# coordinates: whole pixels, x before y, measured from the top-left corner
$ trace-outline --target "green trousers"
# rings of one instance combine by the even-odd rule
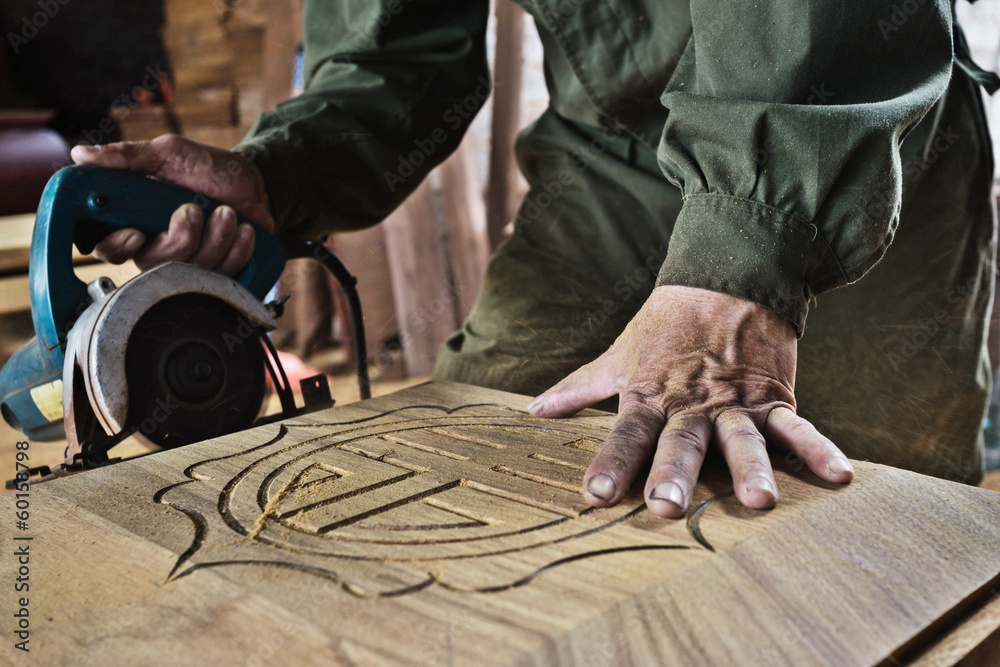
[[[885,258],[859,282],[818,296],[811,306],[804,336],[800,339],[796,388],[798,411],[854,459],[870,460],[958,481],[976,483],[983,477],[982,422],[991,384],[985,340],[994,274],[996,224],[992,198],[992,155],[978,88],[958,70],[947,94],[903,143],[904,194],[899,228]],[[513,236],[496,251],[489,264],[482,292],[463,327],[443,344],[434,377],[527,394],[537,394],[606,350],[652,291],[681,203],[681,193],[660,174],[653,149],[626,135],[570,122],[550,110],[522,133],[516,149],[520,166],[531,187],[516,220]]]

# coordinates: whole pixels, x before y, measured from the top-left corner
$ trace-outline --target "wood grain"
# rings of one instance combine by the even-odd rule
[[[0,314],[5,314],[30,310],[30,284],[28,273],[0,278]],[[103,277],[109,277],[119,286],[139,274],[139,270],[131,260],[123,265],[111,265],[103,263],[76,265],[74,271],[77,277],[86,284]]]
[[[991,588],[987,602],[959,622],[954,629],[943,636],[924,651],[912,662],[911,667],[938,667],[957,664],[969,667],[1000,664],[1000,588]]]
[[[442,184],[442,196],[447,226],[451,265],[454,277],[455,311],[458,322],[462,322],[469,313],[480,290],[490,252],[485,203],[476,171],[475,158],[472,138],[467,136],[452,155],[439,168]]]
[[[426,178],[407,199],[382,223],[397,318],[407,369],[409,376],[429,375],[433,368],[440,345],[458,326],[454,312],[453,303],[455,299],[442,227],[435,204],[431,183]]]
[[[520,110],[525,12],[511,0],[498,0],[495,4],[497,42],[494,66],[494,89],[491,126],[491,146],[489,168],[489,181],[486,198],[489,240],[492,249],[496,249],[505,238],[506,228],[513,218],[517,205],[517,168],[513,150],[520,123]]]
[[[8,216],[0,216],[0,275],[27,273],[31,241],[34,228],[35,214],[28,214]],[[88,255],[82,255],[73,245],[72,254],[74,265],[90,261],[97,261]]]
[[[335,237],[335,251],[358,278],[357,290],[364,309],[364,320],[367,349],[370,357],[381,364],[379,357],[387,342],[398,338],[400,330],[396,315],[390,269],[386,251],[385,231],[382,224],[362,230],[345,233],[338,233]],[[345,337],[352,335],[349,319],[349,313],[346,304],[341,310]],[[345,343],[346,349],[351,349],[351,345]]]
[[[999,494],[864,462],[855,462],[857,479],[844,487],[819,482],[812,474],[775,460],[782,502],[771,512],[748,510],[734,500],[727,475],[710,465],[702,476],[687,520],[669,521],[652,516],[634,494],[614,508],[588,508],[578,491],[586,465],[613,424],[613,416],[590,410],[566,421],[531,418],[524,411],[527,398],[442,382],[126,462],[32,488],[32,665],[92,664],[483,665],[531,664],[600,665],[835,665],[898,664],[920,653],[1000,582]],[[29,663],[5,641],[0,655],[20,665]],[[0,505],[10,517],[14,494],[5,494]],[[12,618],[4,613],[0,631],[10,637]]]

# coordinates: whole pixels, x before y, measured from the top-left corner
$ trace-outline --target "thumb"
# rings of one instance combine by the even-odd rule
[[[613,362],[613,350],[608,350],[597,359],[581,367],[529,403],[528,410],[533,416],[554,417],[566,417],[609,397],[616,395],[619,389]]]

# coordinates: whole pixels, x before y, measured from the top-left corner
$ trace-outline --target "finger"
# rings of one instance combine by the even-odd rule
[[[595,360],[581,367],[529,403],[528,410],[533,416],[558,417],[570,416],[581,410],[618,393],[619,389],[613,366],[613,350],[609,350]]]
[[[651,512],[663,517],[676,518],[683,516],[690,502],[691,494],[698,477],[711,437],[711,424],[705,415],[679,413],[670,418],[658,439],[656,451],[645,489],[646,503]]]
[[[621,395],[620,413],[609,436],[585,473],[583,488],[585,499],[591,504],[597,506],[614,505],[623,497],[652,453],[666,421],[662,408],[650,402],[649,398],[634,392],[626,392]]]
[[[213,211],[204,227],[200,245],[195,253],[188,261],[193,264],[210,269],[215,268],[227,255],[237,236],[237,219],[234,210],[227,206],[219,206]]]
[[[113,264],[121,264],[132,258],[145,242],[145,237],[140,231],[133,229],[119,229],[109,235],[96,244],[93,252],[94,256],[103,261]]]
[[[74,146],[71,152],[71,157],[76,164],[87,164],[131,171],[138,173],[154,175],[158,173],[166,160],[165,147],[161,144],[157,144],[151,141],[121,142],[102,145],[87,146],[83,145]]]
[[[823,435],[807,420],[797,415],[791,410],[782,407],[772,410],[767,418],[764,429],[764,434],[767,440],[783,446],[801,458],[815,474],[828,481],[840,483],[850,482],[853,478],[853,468],[844,454],[836,445]]]
[[[778,498],[778,494],[766,448],[764,439],[751,418],[742,411],[734,409],[719,414],[715,422],[715,435],[732,474],[736,498],[747,507],[757,509],[766,509],[774,506]]]
[[[216,271],[225,275],[235,275],[245,267],[253,255],[255,244],[255,237],[253,228],[249,225],[244,223],[239,225],[236,238],[224,259],[215,267]]]
[[[197,251],[201,243],[203,217],[201,209],[193,204],[185,204],[172,213],[167,232],[162,233],[144,247],[135,257],[136,263],[142,271],[167,261],[188,261]]]

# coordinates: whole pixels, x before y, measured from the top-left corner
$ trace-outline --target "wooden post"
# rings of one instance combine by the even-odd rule
[[[430,180],[426,179],[403,204],[384,221],[386,248],[393,288],[397,317],[408,374],[412,377],[431,374],[439,346],[457,327],[453,306],[455,295],[449,280],[448,259]]]
[[[369,358],[376,360],[384,343],[396,337],[399,333],[394,303],[393,290],[385,237],[386,231],[383,225],[352,232],[335,234],[336,252],[358,279],[357,287],[363,308],[366,342]],[[342,332],[349,358],[353,359],[350,326]],[[341,313],[342,320],[346,325],[350,317],[344,303]]]
[[[302,26],[303,10],[301,1],[275,0],[268,0],[266,7],[267,23],[264,36],[263,83],[263,98],[264,110],[272,108],[292,96],[292,80],[295,56],[302,41]],[[251,122],[256,119],[246,119]]]
[[[471,137],[467,137],[452,156],[440,166],[444,210],[446,218],[454,284],[456,321],[461,322],[468,314],[480,289],[490,250],[485,204],[476,171],[473,146]]]
[[[496,53],[494,67],[494,82],[489,179],[487,198],[487,212],[490,246],[494,250],[504,238],[504,229],[513,217],[517,204],[514,200],[517,174],[513,148],[519,124],[524,14],[522,9],[509,0],[497,0],[496,8],[497,26]]]

